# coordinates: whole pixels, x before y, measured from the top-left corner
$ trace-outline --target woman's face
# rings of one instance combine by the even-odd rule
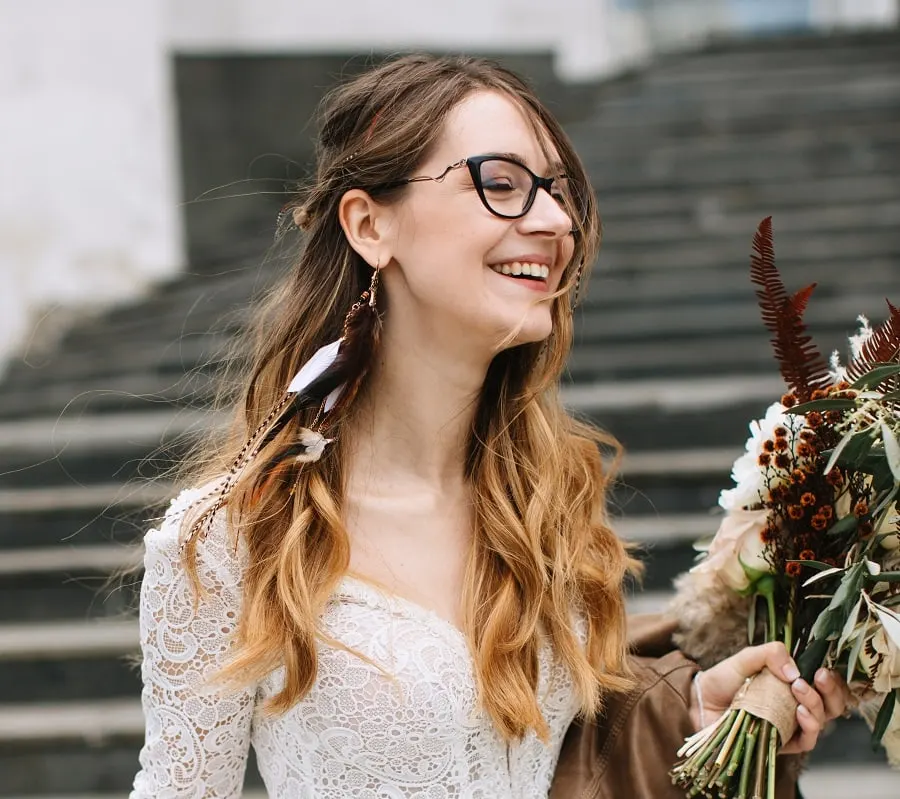
[[[561,204],[544,189],[538,190],[530,210],[519,219],[503,219],[491,213],[481,201],[467,167],[450,170],[442,180],[410,183],[395,208],[393,260],[382,273],[390,305],[388,325],[406,328],[393,331],[426,342],[449,342],[493,355],[506,340],[507,346],[544,340],[552,331],[551,302],[546,299],[556,288],[573,251],[572,222]],[[434,151],[412,176],[437,176],[462,158],[491,154],[511,154],[538,176],[559,176],[558,155],[550,146],[551,164],[546,161],[539,142],[520,108],[502,94],[482,90],[469,96],[451,112]]]

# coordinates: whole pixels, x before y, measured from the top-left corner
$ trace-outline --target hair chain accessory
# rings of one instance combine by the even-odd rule
[[[182,546],[182,550],[193,537],[207,535],[217,511],[225,505],[228,496],[252,461],[301,410],[319,406],[311,427],[301,427],[294,442],[273,455],[260,472],[266,476],[254,494],[259,496],[270,483],[295,465],[318,461],[334,438],[326,438],[324,432],[331,423],[334,416],[354,399],[373,359],[372,355],[380,340],[380,317],[376,305],[380,263],[373,271],[369,286],[350,309],[344,319],[341,337],[319,348],[300,368],[289,383],[283,395],[249,437],[228,469],[192,507],[200,505],[203,509],[190,526],[190,531]]]

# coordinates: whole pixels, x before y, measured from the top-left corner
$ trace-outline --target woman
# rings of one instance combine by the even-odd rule
[[[591,719],[604,700],[630,688],[622,582],[634,564],[605,521],[604,492],[608,478],[597,447],[613,443],[563,411],[556,390],[572,338],[571,299],[599,248],[599,220],[586,174],[560,127],[518,77],[482,59],[411,56],[390,62],[333,91],[324,103],[316,179],[286,216],[307,231],[306,243],[287,278],[255,318],[255,348],[228,450],[209,472],[210,482],[176,499],[159,529],[148,532],[141,608],[146,739],[132,797],[238,797],[250,742],[272,797],[547,797],[564,736],[575,716]],[[842,687],[832,678],[821,695],[802,683],[782,646],[750,649],[700,675],[704,704],[692,699],[694,724],[725,707],[745,678],[767,664],[795,686],[800,732],[784,751],[809,750],[827,718],[843,711]]]

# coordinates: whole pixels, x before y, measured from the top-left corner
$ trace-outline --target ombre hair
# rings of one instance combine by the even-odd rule
[[[384,203],[396,202],[406,188],[396,185],[429,156],[451,110],[474,91],[500,92],[521,108],[544,147],[555,147],[569,181],[582,188],[575,220],[575,249],[550,308],[554,327],[547,341],[510,347],[493,357],[480,395],[465,451],[465,472],[474,502],[474,535],[464,579],[463,616],[481,703],[504,738],[515,739],[532,729],[543,738],[548,731],[537,700],[539,649],[545,641],[571,673],[582,713],[598,711],[604,692],[628,688],[623,581],[637,566],[608,524],[605,499],[611,473],[600,451],[619,456],[615,440],[565,412],[557,389],[572,343],[571,291],[581,271],[588,272],[599,250],[600,222],[588,177],[567,136],[528,86],[512,72],[480,58],[414,55],[393,59],[331,91],[322,102],[315,178],[288,209],[306,230],[305,241],[287,275],[251,317],[250,351],[243,361],[244,385],[226,443],[207,452],[208,476],[221,474],[282,394],[294,373],[319,347],[339,337],[346,312],[368,285],[372,270],[351,247],[338,221],[341,196],[352,187],[367,191]],[[354,424],[358,401],[330,423],[329,434],[337,438],[320,461],[300,466],[290,481],[267,480],[262,466],[314,419],[315,409],[300,412],[247,468],[227,498],[230,534],[243,540],[248,555],[234,656],[219,676],[232,683],[251,683],[283,665],[285,687],[267,703],[268,712],[284,712],[306,695],[316,681],[318,645],[332,642],[321,629],[321,615],[349,566],[350,544],[342,513],[347,456],[344,431]],[[198,539],[189,538],[182,555],[199,599],[200,582],[196,562]],[[586,622],[586,644],[575,631],[579,616]]]

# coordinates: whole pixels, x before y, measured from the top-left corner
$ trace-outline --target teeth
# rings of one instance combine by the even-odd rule
[[[544,279],[549,278],[550,268],[545,265],[515,261],[492,266],[493,271],[506,275],[535,277],[536,278]]]

